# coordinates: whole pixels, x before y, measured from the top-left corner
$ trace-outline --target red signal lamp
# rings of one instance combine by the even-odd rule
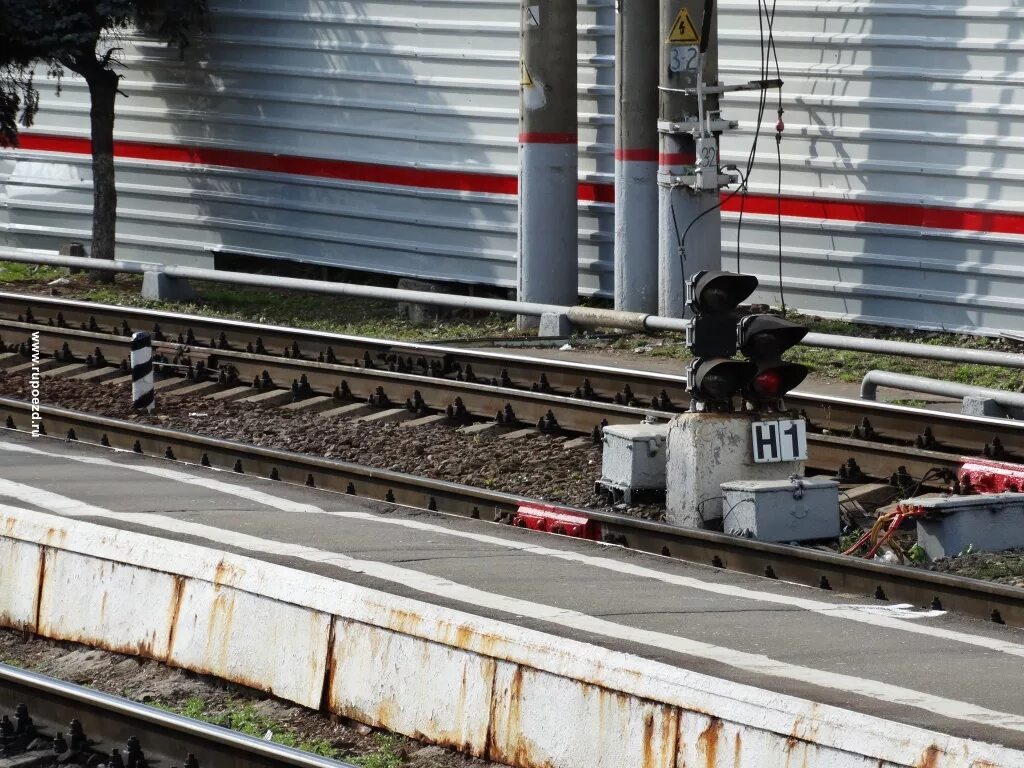
[[[760,394],[767,396],[777,396],[781,389],[782,385],[782,378],[775,369],[770,369],[757,374],[752,381],[751,386],[752,390]]]
[[[778,361],[760,366],[750,381],[749,386],[744,394],[752,403],[762,403],[779,400],[790,391],[802,383],[808,374],[808,370],[805,366],[798,364]]]

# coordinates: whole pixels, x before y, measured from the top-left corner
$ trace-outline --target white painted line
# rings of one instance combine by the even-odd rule
[[[942,615],[943,611],[919,611],[908,605],[841,604],[720,583],[665,572],[608,558],[546,547],[536,544],[468,531],[454,529],[419,521],[353,511],[326,511],[319,507],[272,495],[253,488],[163,467],[125,464],[104,458],[53,453],[17,444],[0,442],[0,450],[43,455],[88,464],[129,470],[206,488],[287,512],[321,514],[336,517],[397,526],[474,541],[539,556],[544,556],[705,592],[766,603],[793,607],[835,618],[952,641],[1024,658],[1024,645],[986,636],[929,625],[919,626],[908,620],[929,618]]]
[[[790,735],[798,739],[887,762],[903,762],[906,755],[945,755],[939,764],[953,768],[973,764],[1018,765],[1024,752],[952,736],[707,675],[682,668],[476,615],[235,554],[45,513],[0,506],[0,517],[6,537],[123,564],[204,581],[406,635],[550,673],[557,676],[719,718],[763,732]]]
[[[351,572],[364,574],[427,594],[523,617],[541,620],[560,626],[718,662],[747,672],[796,681],[932,712],[952,719],[1024,732],[1024,716],[992,710],[966,702],[954,700],[873,680],[786,663],[768,657],[681,637],[619,624],[570,610],[484,591],[439,577],[385,563],[357,559],[341,554],[310,547],[285,544],[205,525],[149,513],[119,513],[28,485],[0,478],[0,495],[46,508],[60,515],[96,517],[141,524],[151,528],[199,537],[214,543],[266,554],[285,555],[312,562],[325,563]],[[28,511],[0,505],[0,514],[24,514]]]

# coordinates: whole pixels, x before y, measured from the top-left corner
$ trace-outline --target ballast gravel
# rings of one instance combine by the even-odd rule
[[[601,451],[595,446],[564,448],[564,439],[542,434],[504,440],[507,431],[466,435],[447,423],[405,428],[399,423],[359,423],[341,418],[324,417],[314,413],[290,412],[275,407],[224,402],[201,397],[158,395],[158,407],[153,415],[132,410],[129,385],[95,384],[63,379],[45,379],[41,391],[41,402],[71,409],[275,449],[298,452],[500,491],[580,507],[608,509],[603,498],[593,491],[601,472]],[[0,396],[27,400],[27,376],[0,371]],[[631,513],[656,519],[664,516],[662,509],[636,508]]]
[[[601,472],[601,452],[596,445],[566,449],[557,437],[539,434],[510,440],[501,438],[508,430],[467,435],[446,424],[404,428],[400,423],[357,423],[351,420],[285,411],[277,407],[216,401],[200,397],[158,396],[159,406],[153,415],[132,410],[129,385],[90,384],[66,379],[45,379],[40,398],[46,404],[271,448],[311,454],[377,468],[425,476],[578,507],[609,510],[605,499],[593,491]],[[999,553],[979,553],[923,564],[931,570],[1024,587],[1024,551]],[[28,400],[28,377],[0,370],[0,397]],[[664,520],[664,507],[642,506],[623,509],[621,505],[613,511],[650,519]]]

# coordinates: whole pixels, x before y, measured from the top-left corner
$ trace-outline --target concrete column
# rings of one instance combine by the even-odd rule
[[[578,296],[578,230],[577,197],[578,176],[577,59],[576,0],[521,0],[521,91],[519,147],[518,297],[522,301],[575,306]],[[519,316],[519,327],[536,327],[538,318]]]
[[[657,0],[618,0],[616,11],[615,64],[616,99],[614,289],[615,309],[656,314],[658,309],[657,172],[658,141],[656,125],[658,108],[658,9]]]
[[[713,207],[719,200],[719,190],[697,192],[689,188],[665,186],[664,176],[692,173],[696,160],[695,140],[689,133],[663,133],[659,134],[659,315],[683,317],[685,306],[685,280],[699,270],[721,269],[721,217],[718,211],[705,215],[690,229],[685,239],[685,264],[681,266],[679,239],[701,213]],[[686,67],[691,61],[689,49],[699,44],[705,4],[703,0],[660,0],[659,49],[659,84],[666,88],[697,88],[697,69]],[[659,122],[676,122],[698,118],[698,99],[694,96],[663,90],[659,92]],[[717,18],[713,10],[707,50],[704,56],[704,84],[716,84],[718,80]],[[712,116],[718,116],[718,96],[710,96],[704,101]],[[685,34],[679,35],[681,15],[686,12],[689,20]],[[693,38],[692,42],[685,39],[688,34]]]

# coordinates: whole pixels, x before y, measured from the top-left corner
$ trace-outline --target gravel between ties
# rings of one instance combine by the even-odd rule
[[[156,414],[138,413],[131,408],[130,385],[88,384],[65,379],[44,379],[40,399],[47,404],[239,442],[319,456],[495,490],[575,506],[607,509],[605,501],[594,493],[594,485],[601,475],[601,451],[596,447],[565,449],[559,439],[543,434],[508,440],[497,434],[463,435],[450,426],[440,425],[408,428],[396,423],[362,424],[342,419],[323,418],[313,413],[293,413],[270,406],[253,406],[194,397],[159,397]],[[0,396],[28,400],[27,376],[0,372]]]
[[[326,419],[310,413],[293,413],[269,406],[253,406],[194,397],[159,397],[156,414],[138,413],[130,407],[130,386],[98,385],[63,379],[46,379],[41,391],[42,402],[101,415],[272,448],[310,454],[378,468],[440,479],[579,507],[610,510],[605,500],[594,493],[594,485],[601,475],[601,453],[598,447],[566,449],[556,437],[542,434],[506,441],[497,434],[465,435],[446,425],[405,428],[396,423],[360,424],[341,419]],[[979,553],[923,564],[928,569],[1024,587],[1024,551],[999,553]],[[28,377],[0,370],[0,396],[27,400]],[[664,507],[635,507],[613,510],[656,520],[664,520]]]

